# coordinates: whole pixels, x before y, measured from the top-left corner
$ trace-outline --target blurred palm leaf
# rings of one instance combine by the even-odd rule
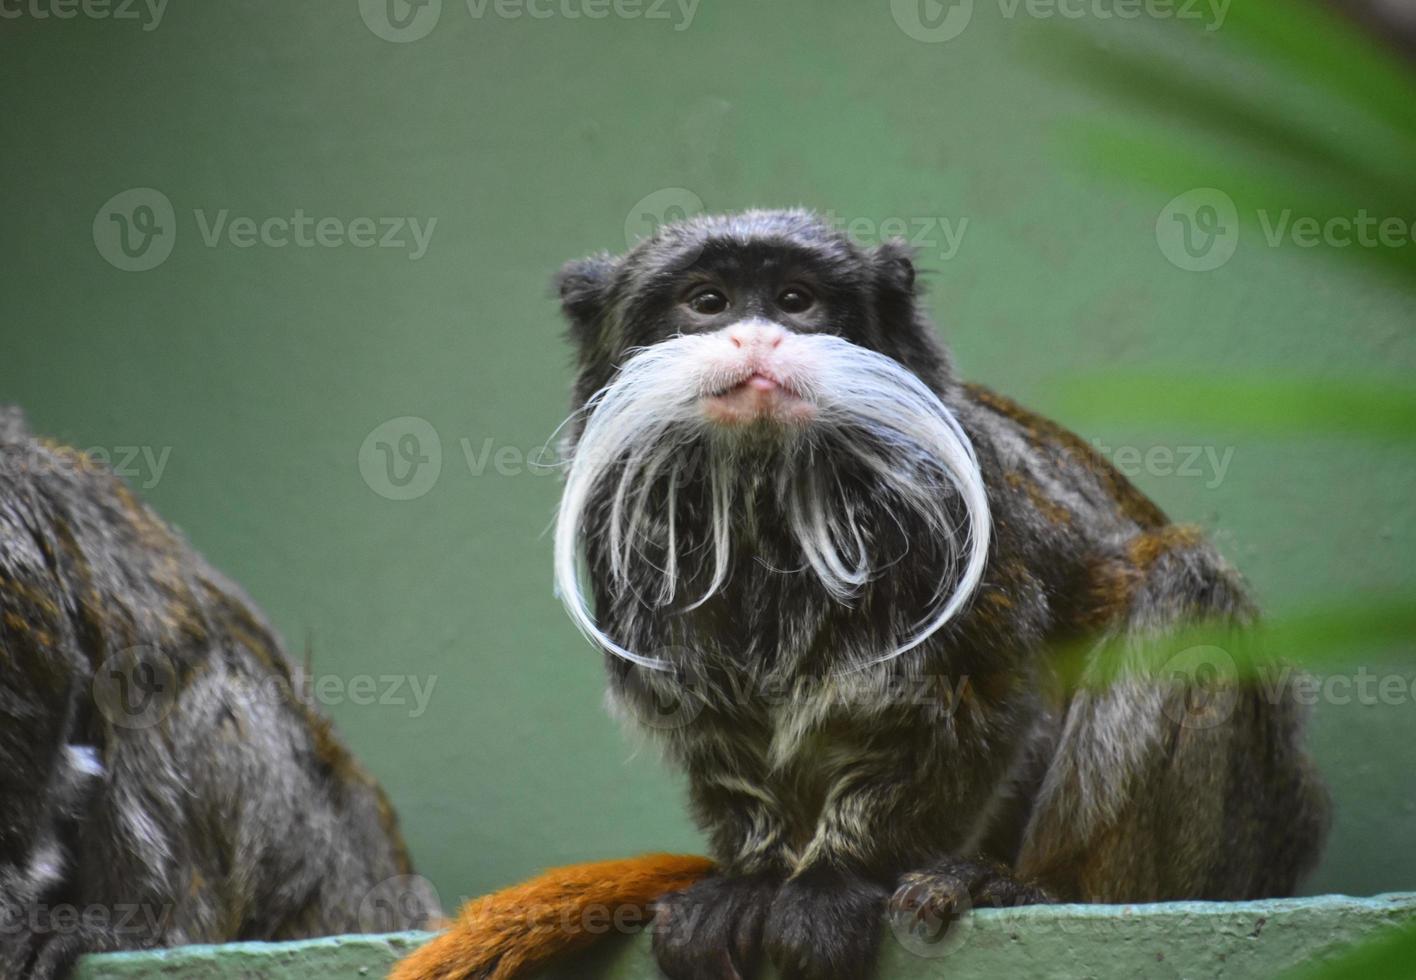
[[[1145,51],[1139,31],[1114,44],[1096,23],[1051,32],[1037,54],[1075,79],[1131,106],[1139,115],[1121,122],[1085,123],[1067,133],[1070,147],[1094,170],[1175,193],[1198,187],[1218,188],[1233,199],[1242,223],[1261,231],[1260,213],[1326,220],[1367,214],[1411,222],[1416,216],[1416,81],[1409,64],[1332,9],[1309,0],[1233,0],[1223,24],[1185,39],[1170,25],[1155,25],[1164,42]],[[1184,423],[1259,433],[1300,436],[1336,434],[1408,441],[1416,437],[1416,393],[1388,382],[1365,383],[1293,378],[1204,378],[1131,374],[1067,379],[1061,391],[1062,410],[1076,417],[1106,411],[1149,424]],[[1308,666],[1332,667],[1379,644],[1408,642],[1416,630],[1416,596],[1351,602],[1269,624],[1262,647]],[[1346,980],[1416,976],[1416,923],[1384,931],[1336,957],[1286,973],[1287,980]],[[1321,247],[1387,274],[1407,288],[1416,288],[1416,245],[1408,236],[1403,247]],[[1226,83],[1225,57],[1263,65],[1278,78],[1290,81],[1297,95]],[[1200,628],[1190,640],[1222,644],[1224,637]],[[1182,134],[1186,127],[1205,135],[1203,151]],[[1240,641],[1237,668],[1252,667]]]
[[[1115,419],[1123,409],[1126,422],[1160,427],[1181,420],[1185,426],[1246,434],[1303,437],[1339,435],[1402,442],[1416,441],[1416,389],[1387,382],[1261,376],[1219,377],[1133,371],[1072,376],[1059,381],[1053,399],[1056,411],[1074,422]]]
[[[1287,971],[1282,975],[1281,980],[1408,980],[1416,967],[1416,922],[1384,930],[1370,939],[1355,946],[1335,958]]]
[[[1416,208],[1416,76],[1408,64],[1337,13],[1308,0],[1233,0],[1221,25],[1211,33],[1181,38],[1172,30],[1164,44],[1149,44],[1141,32],[1128,32],[1120,41],[1105,34],[1112,24],[1068,25],[1048,33],[1038,55],[1081,83],[1132,105],[1143,117],[1114,122],[1077,124],[1065,137],[1084,163],[1103,173],[1139,180],[1173,194],[1192,187],[1217,187],[1232,197],[1244,224],[1263,233],[1258,214],[1318,220],[1353,219],[1361,210],[1378,219],[1403,219],[1406,229],[1403,246],[1329,246],[1323,250],[1386,269],[1416,289],[1416,246],[1409,239]],[[1271,91],[1227,84],[1225,62],[1234,58],[1264,65],[1274,77]],[[1175,124],[1203,129],[1209,149],[1199,151]],[[1197,23],[1177,17],[1173,24]]]

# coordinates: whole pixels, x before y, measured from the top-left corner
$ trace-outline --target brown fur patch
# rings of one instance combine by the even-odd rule
[[[1083,626],[1089,629],[1099,629],[1123,616],[1131,606],[1135,591],[1152,567],[1165,555],[1197,546],[1203,542],[1203,532],[1198,528],[1188,525],[1167,525],[1157,529],[1137,534],[1126,543],[1124,554],[1105,556],[1094,563],[1091,574],[1088,609]]]
[[[1035,444],[1051,446],[1068,453],[1076,462],[1094,475],[1126,516],[1144,528],[1151,529],[1164,526],[1168,522],[1165,514],[1118,471],[1093,447],[1074,433],[1053,421],[1030,411],[1012,400],[978,384],[965,384],[965,390],[980,404],[1019,424]]]
[[[1059,525],[1071,524],[1073,520],[1073,513],[1064,506],[1048,497],[1037,483],[1018,471],[1011,471],[1004,477],[1010,488],[1022,491],[1042,516],[1051,523]]]

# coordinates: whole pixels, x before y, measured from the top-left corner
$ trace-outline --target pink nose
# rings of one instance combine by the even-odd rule
[[[748,323],[736,324],[726,329],[727,337],[734,347],[752,350],[756,348],[766,350],[778,347],[787,333],[782,327],[771,323]]]

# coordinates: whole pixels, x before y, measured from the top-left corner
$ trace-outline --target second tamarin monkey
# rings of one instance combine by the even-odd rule
[[[647,867],[662,868],[654,944],[661,968],[673,980],[749,977],[762,949],[788,979],[856,980],[869,974],[883,915],[1038,901],[1133,902],[1287,895],[1316,859],[1326,829],[1328,800],[1301,744],[1301,713],[1284,686],[1257,682],[1258,662],[1217,680],[1171,666],[1177,648],[1164,640],[1189,626],[1244,627],[1255,615],[1241,580],[1197,531],[1176,525],[1074,434],[959,376],[921,308],[911,254],[896,242],[863,249],[807,211],[756,211],[670,224],[620,258],[603,255],[567,264],[557,282],[578,358],[567,475],[556,535],[556,583],[574,621],[607,655],[611,703],[687,773],[693,814],[707,834],[717,869],[688,886],[702,870],[648,861],[625,901],[641,901]],[[435,944],[401,976],[463,976],[496,924],[469,916],[460,946]],[[616,893],[601,878],[625,873],[612,867],[547,878],[548,905]]]
[[[17,411],[0,407],[0,980],[48,980],[67,975],[81,953],[244,940],[276,940],[426,926],[438,913],[436,895],[412,870],[389,800],[348,751],[312,698],[307,679],[257,608],[109,470],[88,456],[32,436]]]

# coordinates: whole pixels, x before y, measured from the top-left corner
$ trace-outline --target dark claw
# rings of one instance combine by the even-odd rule
[[[938,941],[955,922],[975,907],[1012,907],[1024,905],[1052,903],[1056,900],[1038,885],[1017,878],[1009,868],[998,863],[965,859],[950,859],[902,876],[897,889],[888,902],[888,912],[894,926],[930,942]]]

